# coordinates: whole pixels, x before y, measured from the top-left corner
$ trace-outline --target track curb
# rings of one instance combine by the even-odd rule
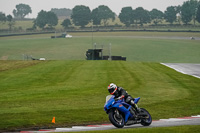
[[[20,131],[20,133],[40,133],[55,132],[70,132],[77,131],[77,132],[81,131],[85,131],[100,130],[115,129],[117,129],[111,124],[102,124],[98,125],[94,125],[80,126],[73,126],[70,128],[64,128],[48,129],[41,129],[37,131]],[[195,116],[188,117],[172,118],[166,119],[154,120],[152,121],[152,125],[153,123],[157,123],[166,122],[164,123],[174,122],[189,121],[193,119],[200,119],[200,115]],[[105,128],[103,129],[100,128]]]

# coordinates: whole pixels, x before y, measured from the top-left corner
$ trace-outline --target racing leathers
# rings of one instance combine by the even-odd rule
[[[126,103],[130,104],[136,111],[136,113],[139,113],[139,110],[137,106],[134,102],[135,99],[130,96],[127,92],[127,91],[122,88],[123,87],[118,87],[117,85],[117,90],[112,94],[115,96],[115,100],[123,99],[124,98]],[[132,112],[134,110],[130,110],[133,115],[134,112]]]

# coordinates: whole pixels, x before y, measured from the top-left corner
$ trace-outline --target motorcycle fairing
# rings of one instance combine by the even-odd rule
[[[134,103],[138,104],[137,103],[139,102],[140,98],[140,97],[136,98],[135,97]]]
[[[130,113],[129,109],[130,111],[131,106],[124,102],[119,102],[121,101],[117,102],[112,106],[112,107],[116,108],[125,115],[125,122],[127,122],[129,117],[133,117],[134,116]],[[128,107],[127,109],[124,105],[127,105]]]
[[[134,116],[130,113],[129,109],[130,111],[131,105],[128,104],[124,102],[124,99],[116,101],[114,100],[114,96],[112,96],[106,103],[104,106],[104,110],[108,113],[108,111],[112,108],[116,108],[121,112],[124,114],[125,118],[125,122],[129,121],[128,120],[128,118],[130,118]],[[136,103],[138,102],[140,98],[137,98],[135,102]],[[129,108],[126,108],[127,107]]]

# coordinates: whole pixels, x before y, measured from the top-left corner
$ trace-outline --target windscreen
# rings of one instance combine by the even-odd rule
[[[112,95],[108,95],[106,98],[106,103],[112,96]]]

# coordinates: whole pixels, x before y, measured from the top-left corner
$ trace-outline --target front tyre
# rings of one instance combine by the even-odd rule
[[[141,125],[145,126],[149,126],[152,122],[152,118],[150,114],[146,109],[142,108],[141,109],[141,113],[146,115],[145,116],[145,117],[141,119]]]
[[[123,116],[121,115],[117,109],[113,110],[112,109],[109,113],[109,119],[112,124],[116,127],[119,128],[123,128],[125,123],[124,120]]]

